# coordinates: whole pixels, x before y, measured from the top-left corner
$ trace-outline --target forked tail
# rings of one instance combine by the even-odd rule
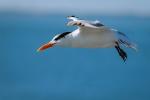
[[[118,33],[117,34],[118,40],[117,40],[119,44],[120,44],[126,47],[134,49],[136,52],[137,50],[137,45],[130,40],[125,34],[119,31],[114,31]]]
[[[123,45],[129,48],[131,48],[135,50],[136,51],[138,51],[137,46],[137,45],[129,41],[120,39],[119,38],[118,42]]]

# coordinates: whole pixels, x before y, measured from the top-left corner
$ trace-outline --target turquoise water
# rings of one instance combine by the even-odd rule
[[[121,31],[125,33],[134,41],[138,44],[139,51],[137,53],[132,50],[124,48],[128,54],[128,58],[125,63],[120,59],[115,49],[89,49],[67,48],[56,47],[51,49],[46,50],[45,52],[37,53],[36,50],[38,47],[47,42],[56,34],[60,33],[64,31],[71,31],[75,29],[75,27],[66,27],[65,23],[67,22],[65,14],[49,14],[45,15],[31,14],[5,13],[0,13],[0,99],[3,100],[150,100],[150,52],[150,17],[124,16],[111,16],[95,15],[91,16],[87,15],[79,15],[79,17],[93,20],[98,19],[106,25],[116,28]]]

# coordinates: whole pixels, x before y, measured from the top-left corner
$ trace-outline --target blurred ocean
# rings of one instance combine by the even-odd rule
[[[139,51],[137,53],[132,50],[125,48],[125,50],[128,54],[128,58],[125,63],[121,60],[117,53],[115,49],[89,49],[67,48],[56,47],[39,53],[35,50],[46,42],[50,41],[52,37],[59,33],[66,31],[71,31],[77,28],[73,27],[68,27],[65,25],[67,21],[65,14],[48,14],[42,15],[38,14],[12,13],[7,13],[1,12],[0,15],[0,100],[150,100],[150,32],[150,17],[136,16],[119,16],[89,15],[77,15],[83,19],[94,20],[99,20],[106,25],[119,30],[127,34],[138,46]]]

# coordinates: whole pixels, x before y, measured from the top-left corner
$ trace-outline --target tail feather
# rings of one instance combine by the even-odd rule
[[[121,50],[120,45],[122,45],[126,47],[130,48],[136,51],[137,51],[137,45],[132,42],[131,41],[125,34],[117,30],[113,29],[111,30],[116,33],[117,40],[116,41],[116,46],[115,47],[119,54],[121,58],[125,61],[126,61],[127,57],[127,56],[126,52],[122,49]]]
[[[117,33],[118,43],[129,48],[131,48],[136,51],[138,51],[137,46],[137,45],[132,42],[128,37],[129,36],[127,36],[123,33],[119,31],[115,30],[112,31],[115,31]]]
[[[137,46],[137,45],[133,43],[128,40],[127,42],[127,40],[119,39],[118,42],[123,45],[129,48],[131,48],[136,51],[138,51]]]

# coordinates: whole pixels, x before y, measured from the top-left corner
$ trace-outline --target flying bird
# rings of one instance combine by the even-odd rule
[[[123,33],[115,29],[110,28],[104,25],[100,22],[98,20],[94,21],[92,21],[82,20],[77,17],[73,16],[69,16],[67,17],[69,21],[67,24],[67,26],[77,26],[77,29],[71,32],[64,32],[53,37],[51,41],[41,46],[38,50],[38,51],[42,51],[46,49],[57,45],[59,46],[66,47],[83,48],[115,48],[121,58],[125,61],[126,61],[127,57],[127,53],[120,47],[123,46],[136,50],[136,45],[132,42],[129,39],[126,34]]]

